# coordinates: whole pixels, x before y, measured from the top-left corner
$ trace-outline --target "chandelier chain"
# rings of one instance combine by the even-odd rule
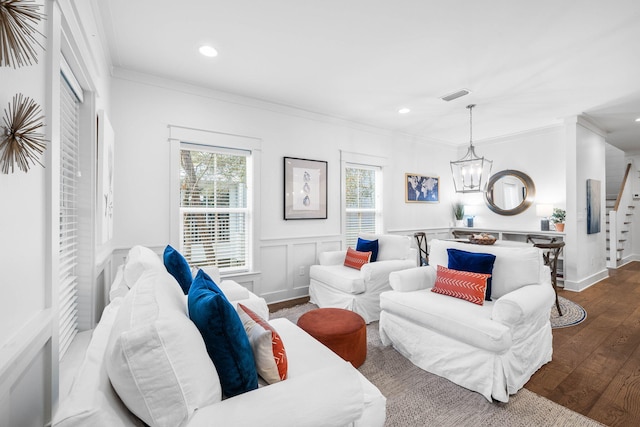
[[[470,146],[474,145],[473,144],[473,138],[472,119],[472,111],[475,106],[475,104],[471,104],[466,107],[467,109],[468,107],[470,114]]]

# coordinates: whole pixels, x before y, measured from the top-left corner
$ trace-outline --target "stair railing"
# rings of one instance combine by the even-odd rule
[[[626,220],[628,206],[632,204],[631,183],[627,184],[630,179],[630,172],[632,164],[628,163],[624,175],[614,208],[609,213],[609,257],[608,268],[617,268],[619,244],[621,244],[622,234]],[[623,205],[623,209],[619,208]]]

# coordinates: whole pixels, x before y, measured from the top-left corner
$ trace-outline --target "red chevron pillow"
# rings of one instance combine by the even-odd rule
[[[360,252],[353,249],[349,246],[345,257],[344,266],[360,270],[364,264],[369,263],[372,253],[371,251],[367,252]]]
[[[454,270],[438,265],[437,268],[437,277],[434,286],[430,291],[466,300],[479,305],[483,305],[488,278],[490,278],[492,274],[485,274],[462,271]]]
[[[288,365],[286,352],[281,338],[275,329],[267,322],[258,315],[242,304],[238,304],[237,311],[247,333],[254,355],[257,373],[268,383],[272,384],[286,379],[287,375]]]

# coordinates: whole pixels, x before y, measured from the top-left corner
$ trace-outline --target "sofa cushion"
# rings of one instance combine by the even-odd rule
[[[130,249],[124,264],[124,278],[128,288],[132,288],[143,273],[149,269],[166,270],[163,263],[155,252],[148,248],[143,246],[137,245]]]
[[[360,238],[358,238],[356,246],[356,250],[360,252],[371,252],[370,262],[375,262],[377,259],[379,247],[378,240],[367,240]]]
[[[435,284],[431,291],[444,295],[462,299],[479,305],[483,305],[489,274],[483,274],[466,271],[459,271],[450,269],[437,265],[437,275]]]
[[[454,270],[485,274],[489,275],[486,286],[485,297],[486,300],[491,300],[491,289],[492,279],[491,277],[496,256],[492,254],[482,253],[477,253],[459,250],[452,248],[447,249],[448,255],[448,268]]]
[[[346,267],[343,265],[312,265],[310,268],[310,279],[329,285],[334,288],[347,293],[358,294],[365,292],[365,284],[364,279],[360,271],[355,269]]]
[[[167,270],[177,281],[180,285],[185,295],[188,294],[193,278],[189,264],[182,254],[171,246],[167,245],[163,254],[163,261]]]
[[[372,252],[360,252],[353,249],[349,247],[346,253],[344,262],[344,266],[355,269],[360,270],[364,264],[370,263],[369,262]]]
[[[430,264],[448,266],[448,257],[447,248],[453,248],[478,253],[488,253],[496,256],[492,274],[492,299],[495,300],[508,293],[523,286],[540,282],[544,271],[544,266],[541,251],[535,247],[519,244],[511,245],[507,242],[503,242],[499,245],[477,245],[466,243],[433,239],[431,243]]]
[[[286,379],[288,364],[286,350],[279,334],[271,325],[251,310],[242,304],[238,304],[237,311],[249,338],[250,343],[253,351],[257,372],[267,383],[272,384]]]
[[[227,398],[258,388],[258,378],[251,346],[243,325],[236,311],[218,287],[204,271],[200,270],[193,281],[188,296],[188,303],[189,315],[204,338],[207,351],[217,370],[222,387],[223,393]]]
[[[113,388],[109,380],[105,364],[105,352],[111,330],[116,318],[123,299],[117,298],[105,308],[101,318],[94,330],[81,365],[74,379],[69,395],[61,401],[52,423],[56,427],[112,426],[133,427],[145,425],[127,409]]]
[[[378,235],[362,233],[359,237],[368,240],[378,240],[379,249],[376,261],[392,260],[397,259],[406,259],[409,254],[409,250],[412,242],[411,238],[407,236],[383,234]]]
[[[470,304],[466,301],[435,293],[428,289],[410,292],[399,292],[391,291],[382,293],[380,297],[380,304],[383,311],[396,315],[456,340],[461,341],[479,348],[498,353],[508,350],[512,344],[512,335],[509,327],[491,319],[494,301],[487,301],[482,305]]]
[[[106,367],[112,385],[129,410],[150,426],[184,426],[196,410],[221,400],[221,387],[215,368],[208,356],[201,335],[187,316],[182,290],[173,277],[166,271],[152,269],[145,272],[124,299],[110,335],[106,356]]]

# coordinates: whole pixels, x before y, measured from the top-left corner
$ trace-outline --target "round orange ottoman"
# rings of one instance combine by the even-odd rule
[[[366,324],[363,318],[358,314],[348,310],[336,308],[318,308],[310,311],[302,315],[297,322],[298,326],[351,364],[356,368],[362,365],[366,358],[367,347],[366,332]]]

